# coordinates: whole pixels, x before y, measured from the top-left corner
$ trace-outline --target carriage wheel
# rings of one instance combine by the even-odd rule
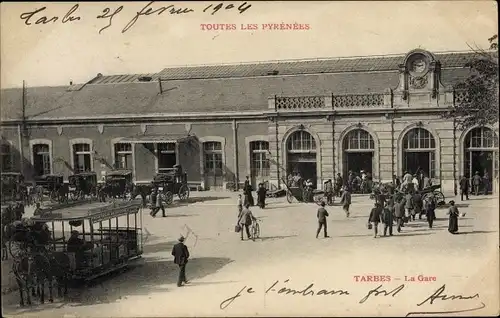
[[[288,202],[291,203],[293,202],[293,198],[294,198],[290,190],[289,189],[286,193],[286,197]]]
[[[180,187],[178,194],[180,200],[187,200],[189,198],[190,192],[188,185],[184,184]]]
[[[433,192],[436,199],[437,205],[444,205],[445,203],[445,197],[441,191],[435,191]]]
[[[168,205],[172,204],[173,200],[173,196],[172,192],[168,191],[165,194],[165,201],[167,204]]]

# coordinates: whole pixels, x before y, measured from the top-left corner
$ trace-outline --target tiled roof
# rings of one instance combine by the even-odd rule
[[[119,83],[128,82],[140,82],[139,78],[146,76],[152,77],[152,81],[157,81],[159,77],[166,80],[197,79],[220,78],[246,77],[267,76],[272,75],[274,71],[278,75],[318,74],[325,73],[354,72],[383,71],[397,70],[399,65],[404,62],[405,54],[401,55],[370,56],[362,57],[337,58],[308,60],[297,60],[270,62],[236,64],[228,65],[213,65],[169,67],[156,74],[117,75],[105,76],[94,79],[91,84]],[[455,52],[451,53],[434,53],[435,58],[441,62],[442,68],[450,68],[463,67],[473,57],[475,53],[469,52]]]
[[[268,110],[268,98],[275,95],[294,96],[316,95],[381,93],[388,88],[395,88],[399,81],[399,72],[378,72],[330,73],[307,75],[231,78],[179,80],[162,82],[163,94],[159,94],[159,82],[110,84],[104,85],[88,85],[77,91],[68,91],[66,86],[56,87],[35,87],[27,89],[27,104],[26,115],[28,119],[91,117],[111,115],[120,115],[129,116],[162,113],[162,114],[261,111]],[[6,89],[1,91],[1,120],[20,119],[22,111],[22,89]],[[468,68],[442,69],[442,81],[444,85],[452,85],[469,74]]]

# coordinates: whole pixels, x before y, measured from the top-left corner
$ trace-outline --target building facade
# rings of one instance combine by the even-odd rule
[[[155,174],[180,163],[187,173],[189,182],[207,189],[226,189],[242,183],[248,175],[254,184],[267,181],[272,188],[280,188],[289,173],[295,171],[315,180],[318,188],[339,173],[344,176],[350,171],[370,171],[376,181],[392,181],[393,175],[401,176],[404,171],[421,169],[446,191],[456,190],[460,175],[486,172],[498,180],[498,124],[490,127],[474,127],[466,131],[457,130],[453,120],[443,119],[442,114],[466,97],[464,92],[454,90],[454,85],[469,75],[466,63],[475,53],[432,53],[418,49],[403,55],[396,55],[269,63],[169,68],[155,74],[104,76],[100,75],[85,84],[56,87],[36,87],[2,90],[2,171],[22,171],[28,179],[44,174],[63,174],[66,180],[69,175],[82,171],[95,171],[100,179],[113,169],[130,169],[135,183],[149,183]]]

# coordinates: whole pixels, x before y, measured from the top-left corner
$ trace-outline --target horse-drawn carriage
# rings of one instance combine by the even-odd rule
[[[181,201],[185,201],[189,198],[190,192],[189,186],[187,182],[187,175],[184,171],[183,173],[180,165],[176,165],[174,168],[167,172],[159,173],[154,177],[152,182],[153,186],[159,188],[163,188],[163,190],[166,194],[166,197],[172,197],[172,201],[174,195],[177,195]],[[170,191],[171,195],[168,194]]]
[[[49,174],[40,176],[34,178],[35,190],[37,198],[37,201],[44,201],[44,196],[48,196],[51,201],[64,202],[68,200],[69,189],[69,185],[64,183],[64,179],[62,175],[55,175]]]
[[[94,172],[82,172],[69,176],[69,187],[70,197],[73,199],[82,199],[88,196],[93,197],[97,195],[97,174]]]
[[[132,178],[132,171],[128,170],[114,170],[107,174],[105,178],[105,182],[100,191],[106,196],[113,198],[125,198],[126,194],[131,192],[133,187]]]
[[[314,189],[306,187],[301,180],[299,182],[289,183],[284,182],[286,188],[286,197],[288,202],[291,203],[295,200],[299,202],[306,202],[304,203],[313,202],[319,204],[323,201],[329,205],[333,205],[333,200],[326,200],[325,192],[321,190]]]
[[[9,251],[15,259],[13,269],[19,288],[21,299],[21,305],[24,305],[24,294],[28,295],[28,305],[30,301],[30,290],[41,287],[41,299],[43,303],[45,281],[49,283],[50,302],[52,299],[52,287],[51,283],[54,279],[67,290],[67,284],[70,280],[89,281],[106,274],[125,268],[131,261],[141,257],[143,248],[142,231],[142,218],[140,212],[141,203],[135,202],[116,201],[107,203],[98,202],[82,203],[69,206],[60,205],[42,209],[41,215],[32,218],[25,222],[17,222],[10,227]]]
[[[2,201],[24,201],[27,195],[27,188],[23,189],[21,185],[24,185],[24,177],[21,173],[17,172],[1,172],[1,197]]]
[[[382,193],[388,196],[399,194],[399,195],[408,193],[407,188],[404,184],[398,189],[391,183],[386,183],[382,184],[375,184],[373,189],[373,193],[369,197],[374,200],[377,194]],[[445,198],[444,194],[440,191],[441,187],[441,184],[433,185],[422,190],[417,191],[422,197],[423,202],[431,195],[433,196],[436,203],[436,205],[441,205],[445,204]]]

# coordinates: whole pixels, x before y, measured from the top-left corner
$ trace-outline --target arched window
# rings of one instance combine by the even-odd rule
[[[287,148],[288,152],[295,153],[312,152],[316,152],[316,143],[312,135],[306,131],[300,130],[293,133],[289,138],[287,144]]]
[[[413,128],[405,134],[402,144],[403,148],[403,170],[415,174],[419,170],[423,170],[424,173],[431,178],[435,178],[436,159],[435,161],[436,153],[436,142],[433,135],[427,130],[423,128]]]
[[[286,144],[287,152],[287,175],[294,174],[300,174],[300,176],[306,180],[311,179],[314,185],[316,185],[317,179],[317,156],[316,141],[310,133],[304,130],[298,130],[291,134],[288,139]]]
[[[373,151],[375,148],[374,141],[370,133],[365,130],[361,129],[356,129],[349,132],[344,138],[343,142],[343,146],[344,150],[350,151],[354,151],[358,150],[363,151]]]
[[[486,171],[489,176],[498,176],[498,154],[499,138],[490,128],[484,127],[476,127],[468,132],[464,140],[464,173],[471,177],[475,174],[476,170],[482,177]]]

